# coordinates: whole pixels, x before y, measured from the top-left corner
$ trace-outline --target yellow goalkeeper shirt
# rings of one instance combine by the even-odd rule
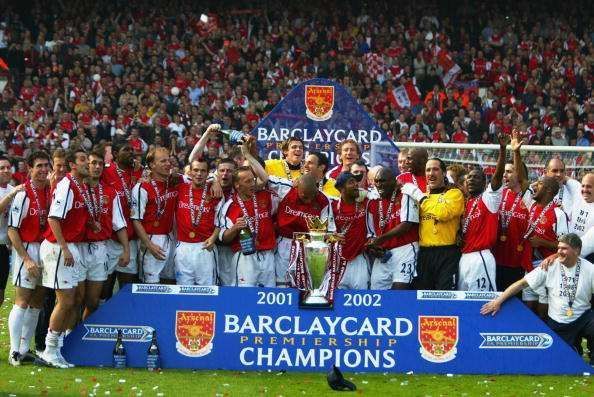
[[[457,236],[460,226],[460,219],[464,211],[464,196],[460,189],[452,188],[441,193],[429,194],[420,204],[419,243],[421,247],[432,247],[454,245],[457,241]]]
[[[265,160],[265,169],[268,174],[277,177],[291,180],[295,180],[299,178],[302,174],[301,169],[293,170],[289,169],[287,164],[286,164],[285,160],[275,159]],[[287,175],[287,169],[290,172]]]

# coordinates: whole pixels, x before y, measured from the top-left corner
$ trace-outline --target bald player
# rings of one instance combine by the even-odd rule
[[[287,272],[289,264],[291,247],[293,240],[294,233],[308,231],[307,220],[317,216],[323,221],[327,221],[331,231],[335,230],[330,201],[328,197],[319,191],[317,179],[309,173],[300,177],[293,187],[291,181],[273,176],[269,176],[269,188],[276,193],[277,211],[277,228],[278,232],[277,247],[275,254],[275,270],[277,287],[284,287],[288,285]]]
[[[565,164],[562,159],[556,158],[552,158],[547,163],[545,171],[546,176],[554,178],[559,184],[559,191],[555,197],[554,200],[557,206],[563,210],[571,218],[571,211],[575,202],[579,199],[581,188],[581,183],[567,176]]]
[[[427,188],[427,184],[425,171],[425,167],[428,160],[428,154],[426,149],[422,148],[414,148],[407,152],[406,168],[409,171],[398,175],[397,179],[401,186],[407,183],[411,183],[418,187],[422,192],[426,192]]]

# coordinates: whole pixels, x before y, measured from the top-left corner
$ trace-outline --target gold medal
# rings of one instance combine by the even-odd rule
[[[159,222],[158,220],[157,220],[153,222],[153,226],[156,227],[158,227],[160,223]]]
[[[573,312],[572,308],[568,308],[566,311],[566,315],[567,317],[571,317],[573,316]]]
[[[195,232],[191,231],[190,233],[189,231],[189,237],[191,238],[195,238],[196,235]]]
[[[504,234],[500,236],[500,240],[501,242],[505,242],[507,240],[507,236]]]
[[[101,230],[101,223],[97,221],[96,220],[95,225],[96,232],[100,232]]]
[[[521,243],[517,245],[517,250],[518,252],[522,252],[524,249],[524,247],[522,243]]]

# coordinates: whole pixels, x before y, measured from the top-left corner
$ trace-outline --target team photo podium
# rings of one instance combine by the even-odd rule
[[[335,290],[332,307],[301,308],[300,292],[295,289],[216,287],[135,284],[126,286],[81,324],[66,338],[63,353],[67,360],[79,366],[109,367],[113,365],[113,348],[119,334],[127,353],[127,367],[146,367],[151,337],[156,329],[162,368],[249,370],[325,371],[333,365],[352,372],[373,372],[457,374],[556,374],[579,375],[592,370],[579,355],[516,298],[507,302],[496,316],[482,316],[479,312],[481,306],[497,294],[492,292],[432,291],[371,291]]]

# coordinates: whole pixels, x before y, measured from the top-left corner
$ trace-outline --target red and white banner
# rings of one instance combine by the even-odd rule
[[[374,53],[368,53],[364,55],[364,59],[366,63],[367,71],[368,75],[374,79],[374,80],[378,80],[378,77],[383,78],[385,71],[385,63],[383,58],[380,54]]]
[[[443,71],[442,81],[445,87],[447,87],[455,81],[457,76],[461,70],[460,66],[454,62],[449,54],[446,50],[440,49],[437,55],[438,60],[438,64],[442,67]]]
[[[421,103],[421,94],[416,86],[412,81],[408,81],[403,85],[397,87],[392,91],[390,101],[394,105],[401,109],[411,108]]]

